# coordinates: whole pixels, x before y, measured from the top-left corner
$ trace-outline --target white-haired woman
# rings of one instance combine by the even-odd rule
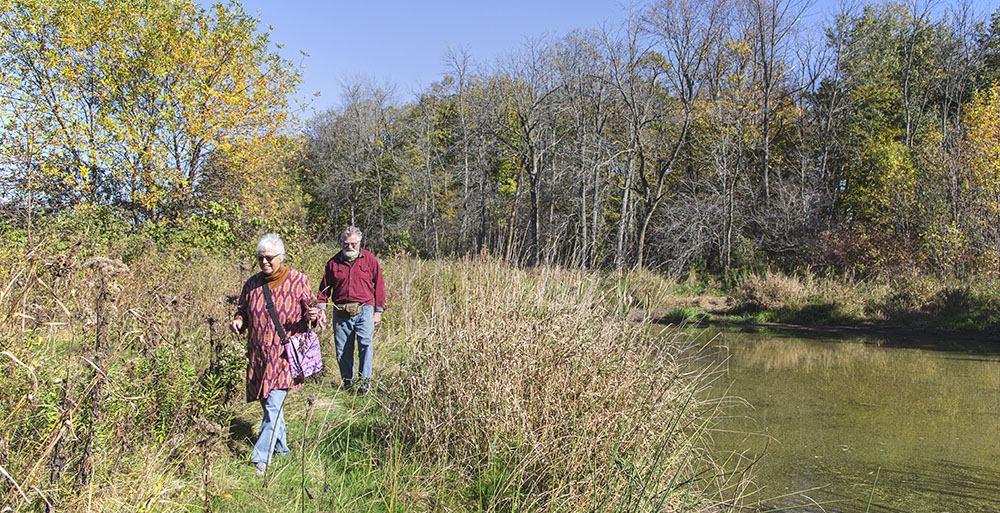
[[[251,456],[251,461],[259,474],[263,474],[270,463],[272,453],[285,454],[289,452],[282,406],[288,391],[300,387],[300,381],[292,379],[289,364],[280,339],[267,308],[263,286],[268,287],[273,304],[286,336],[293,336],[308,330],[311,322],[320,316],[307,276],[282,264],[285,258],[284,244],[279,236],[272,233],[262,237],[256,245],[256,259],[261,271],[246,281],[241,292],[236,313],[230,327],[235,333],[247,333],[246,351],[248,359],[246,389],[246,401],[259,401],[263,409],[263,420]]]

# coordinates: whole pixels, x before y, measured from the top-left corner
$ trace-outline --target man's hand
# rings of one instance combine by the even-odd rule
[[[235,318],[230,325],[230,329],[235,333],[239,335],[243,325],[243,318]]]
[[[319,308],[314,306],[307,309],[306,316],[309,321],[314,322],[319,318],[321,312]]]
[[[377,311],[373,313],[373,318],[374,326],[378,326],[380,324],[382,312]]]

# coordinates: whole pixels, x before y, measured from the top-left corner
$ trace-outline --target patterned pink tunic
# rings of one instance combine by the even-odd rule
[[[246,347],[248,360],[246,388],[246,400],[250,402],[266,398],[272,389],[293,389],[301,386],[301,381],[292,382],[289,364],[267,309],[262,287],[264,283],[264,273],[258,273],[246,281],[240,295],[236,317],[241,317],[248,328],[248,337]],[[292,336],[309,330],[308,321],[304,315],[314,297],[307,276],[293,269],[289,269],[288,275],[282,284],[271,292],[276,311],[287,336]]]

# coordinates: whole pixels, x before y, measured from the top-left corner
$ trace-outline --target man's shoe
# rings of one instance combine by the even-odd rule
[[[256,475],[259,476],[263,476],[266,474],[267,466],[264,462],[258,462],[254,464],[255,468]]]

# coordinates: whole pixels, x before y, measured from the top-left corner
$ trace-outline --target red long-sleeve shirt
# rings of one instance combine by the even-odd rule
[[[343,303],[358,302],[367,305],[373,305],[378,312],[385,309],[385,289],[382,272],[375,256],[367,250],[359,249],[360,254],[353,262],[349,261],[341,251],[328,261],[325,268],[318,295],[318,301],[323,302]]]

